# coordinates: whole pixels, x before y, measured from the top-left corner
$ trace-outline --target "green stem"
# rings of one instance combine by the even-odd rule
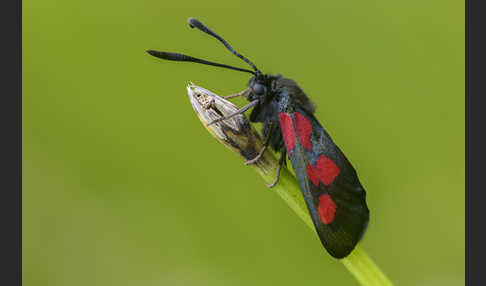
[[[393,285],[392,283],[381,270],[367,254],[358,244],[348,257],[340,260],[345,266],[354,276],[360,283],[362,285],[381,285],[385,286],[389,285]]]

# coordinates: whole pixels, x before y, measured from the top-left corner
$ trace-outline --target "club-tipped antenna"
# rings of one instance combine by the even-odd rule
[[[215,33],[202,23],[198,20],[194,18],[190,18],[189,17],[188,22],[191,28],[195,27],[204,32],[214,37],[224,44],[228,50],[229,50],[235,55],[243,60],[247,63],[254,69],[256,73],[261,73],[252,62],[242,55],[236,52],[225,40]]]
[[[162,59],[174,61],[180,61],[193,62],[208,65],[216,66],[235,70],[245,72],[252,73],[250,74],[256,75],[256,72],[246,69],[236,67],[218,63],[207,61],[202,59],[196,58],[182,54],[177,53],[165,52],[161,51],[147,50],[147,52],[151,55]]]

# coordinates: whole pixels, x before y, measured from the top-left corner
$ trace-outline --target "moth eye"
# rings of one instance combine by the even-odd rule
[[[262,95],[264,92],[264,86],[262,84],[256,83],[253,87],[253,89],[254,93],[258,95]]]

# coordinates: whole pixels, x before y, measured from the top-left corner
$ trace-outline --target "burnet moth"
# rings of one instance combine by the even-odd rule
[[[250,114],[250,122],[261,122],[264,146],[256,157],[244,164],[255,164],[269,146],[281,155],[275,181],[267,187],[272,187],[277,183],[282,165],[286,163],[287,154],[297,176],[306,204],[316,230],[325,249],[335,258],[342,258],[349,255],[363,235],[367,227],[369,219],[369,210],[366,203],[366,194],[352,165],[326,132],[314,115],[315,109],[314,105],[294,80],[278,75],[263,74],[250,60],[238,53],[222,38],[196,19],[190,18],[188,24],[214,37],[224,44],[228,50],[251,66],[252,70],[217,63],[176,53],[147,50],[150,55],[167,60],[192,62],[226,68],[253,74],[246,89],[239,93],[223,97],[228,98],[240,96],[246,97],[250,103],[232,114],[214,120],[210,124],[227,119],[253,108]]]

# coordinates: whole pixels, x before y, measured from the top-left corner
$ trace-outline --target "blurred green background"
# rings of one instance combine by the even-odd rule
[[[252,60],[263,72],[280,73],[297,81],[317,105],[317,117],[354,165],[367,192],[367,200],[371,213],[370,224],[361,245],[396,285],[464,285],[464,115],[464,3],[460,1],[256,1],[86,1],[28,0],[23,1],[23,282],[30,285],[358,285],[343,265],[329,256],[313,233],[276,194],[264,187],[262,178],[208,134],[189,105],[185,87],[190,80],[223,96],[246,88],[248,74],[189,63],[164,62],[145,53],[147,49],[175,51],[228,64],[248,68],[214,39],[187,26],[187,17],[196,17],[227,39],[237,50]],[[241,98],[234,103],[245,104]]]

